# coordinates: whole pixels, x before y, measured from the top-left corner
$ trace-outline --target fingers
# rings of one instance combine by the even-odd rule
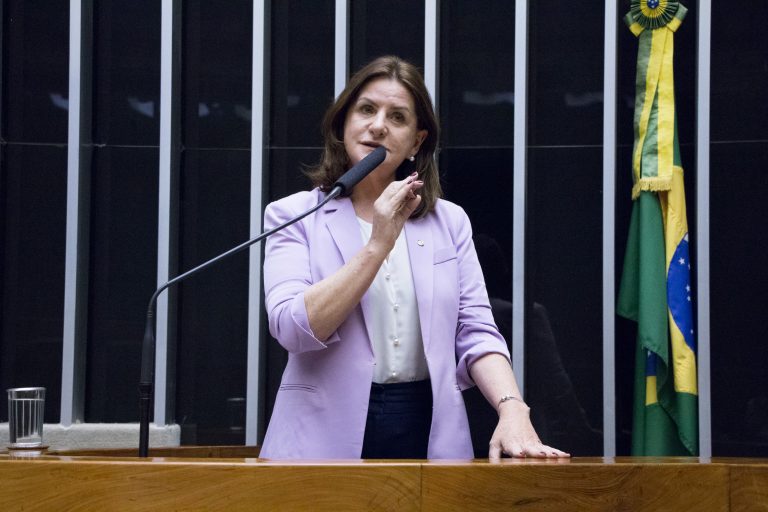
[[[518,442],[503,442],[494,437],[489,444],[489,459],[494,460],[499,460],[503,455],[514,457],[526,457],[526,452],[522,444]]]
[[[415,179],[419,176],[414,173],[404,180],[392,182],[382,194],[377,201],[384,217],[388,217],[390,212],[393,214],[401,214],[405,213],[407,218],[410,214],[418,205],[421,199],[420,195],[416,193],[423,185],[423,181]]]
[[[562,451],[543,444],[536,433],[530,421],[526,410],[525,414],[510,415],[508,414],[501,417],[491,439],[489,454],[490,459],[492,451],[494,456],[506,455],[517,458],[523,458],[558,459],[570,457],[568,453]]]
[[[396,190],[392,198],[393,202],[397,205],[401,205],[410,201],[412,201],[418,198],[416,191],[423,186],[423,181],[417,179],[419,175],[415,172],[404,180],[399,182],[394,182]]]
[[[528,456],[528,453],[524,447],[518,444],[513,444],[509,450],[505,450],[506,453],[512,457],[518,458],[522,458]]]
[[[421,202],[421,196],[416,193],[424,184],[418,177],[417,172],[401,181],[395,181],[389,184],[374,203],[373,208],[372,229],[371,240],[381,240],[391,249],[400,233],[404,224]]]
[[[492,441],[489,446],[489,460],[496,461],[501,459],[502,453],[501,445],[497,442]]]
[[[511,442],[504,444],[492,442],[489,448],[489,459],[494,460],[498,460],[503,454],[515,458],[569,458],[570,454],[555,448],[539,443],[529,443]]]
[[[560,450],[542,444],[538,444],[538,445],[527,448],[525,451],[527,457],[538,458],[552,458],[569,457],[570,455]]]

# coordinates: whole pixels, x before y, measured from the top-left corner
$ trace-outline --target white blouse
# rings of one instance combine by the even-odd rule
[[[371,334],[376,363],[374,371],[373,382],[380,384],[424,380],[430,378],[423,347],[417,303],[412,277],[409,257],[404,233],[402,230],[393,249],[380,268],[368,291],[371,307],[368,330]],[[364,244],[369,241],[372,230],[372,225],[358,217]]]

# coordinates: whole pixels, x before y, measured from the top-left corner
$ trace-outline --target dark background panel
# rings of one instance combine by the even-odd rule
[[[764,249],[768,244],[768,230],[762,228],[768,218],[768,208],[765,198],[768,193],[768,140],[757,143],[712,144],[710,153],[711,189],[718,192],[711,197],[710,265],[711,309],[710,319],[711,341],[711,376],[713,456],[768,457],[768,374],[764,363],[768,360],[768,325],[762,320],[765,316],[763,291],[768,283]]]
[[[446,147],[478,147],[513,146],[514,87],[514,64],[515,11],[514,2],[499,0],[487,0],[468,2],[444,0],[439,3],[440,8],[439,95],[439,113],[442,125],[442,145]]]
[[[17,142],[48,142],[65,143],[67,139],[68,107],[69,1],[43,0],[32,2],[21,0],[7,0],[2,4],[2,140]]]
[[[161,3],[154,0],[142,0],[127,2],[112,0],[101,0],[94,3],[93,86],[94,105],[93,112],[93,142],[100,144],[124,144],[157,145],[159,134],[159,115]]]
[[[334,0],[292,0],[272,2],[271,10],[271,51],[269,137],[268,145],[272,147],[293,147],[322,146],[320,122],[325,111],[334,99],[333,55],[334,39]]]
[[[506,279],[511,273],[513,166],[513,148],[470,148],[446,148],[440,154],[440,172],[445,198],[460,205],[467,213],[472,224],[474,237],[482,236],[490,238],[489,244],[498,246],[502,251],[505,268],[495,266],[500,275],[496,276],[484,268],[486,280],[496,293],[502,298],[507,299],[511,298],[510,279]]]
[[[182,427],[182,444],[242,444],[244,440],[244,425],[231,423],[234,418],[242,418],[241,414],[233,414],[232,408],[240,407],[245,396],[248,311],[248,251],[243,251],[180,284],[178,296],[177,391],[176,421]],[[180,272],[185,271],[249,239],[250,209],[250,152],[241,150],[186,150],[183,155],[180,183],[181,191],[180,222]]]
[[[147,148],[106,146],[94,149],[91,177],[91,219],[90,234],[88,316],[88,341],[87,345],[85,419],[90,422],[133,422],[138,420],[138,386],[142,343],[148,302],[156,287],[158,187],[158,148]]]
[[[32,2],[9,0],[2,4],[2,97],[0,103],[0,300],[0,388],[42,386],[47,388],[45,422],[59,422],[61,389],[67,176],[68,71],[69,35],[69,2],[46,1]],[[0,401],[0,421],[7,421],[7,397],[4,392]]]
[[[711,371],[711,391],[713,456],[768,456],[768,376],[764,362],[768,360],[767,335],[761,293],[768,281],[764,253],[768,241],[764,227],[768,213],[765,198],[768,193],[768,128],[765,121],[768,113],[763,93],[768,85],[768,43],[763,30],[768,14],[768,5],[759,2],[742,5],[738,11],[718,2],[712,8],[710,191],[710,211]]]
[[[602,149],[598,147],[568,147],[564,148],[530,148],[528,155],[528,208],[526,226],[526,398],[531,402],[532,416],[540,435],[548,442],[575,455],[598,455],[602,452]]]
[[[601,10],[584,9],[584,4],[576,2],[564,2],[557,0],[539,0],[529,4],[528,143],[534,146],[549,145],[602,145],[603,85],[603,14]]]
[[[252,36],[253,2],[249,0],[229,0],[225,2],[207,2],[200,0],[183,1],[182,10],[182,137],[184,146],[195,148],[249,148],[251,135],[251,116]]]
[[[617,454],[630,455],[633,412],[633,395],[637,329],[635,323],[616,314],[615,321],[615,370],[614,374],[616,386],[616,424]],[[633,205],[631,198],[632,180],[631,168],[632,146],[622,145],[617,148],[616,156],[618,162],[616,180],[615,269],[616,273],[615,290],[618,297],[629,230],[629,222]]]
[[[765,26],[768,19],[768,2],[742,2],[736,10],[730,2],[712,2],[711,79],[710,85],[711,103],[711,130],[710,137],[713,142],[728,141],[755,141],[768,139],[768,104],[765,100],[765,92],[768,81],[768,43],[765,34]]]
[[[540,435],[546,442],[575,455],[598,455],[602,453],[602,236],[603,47],[603,17],[576,4],[549,0],[530,4],[529,23],[528,135],[526,238],[526,301],[525,308],[526,398],[532,407],[532,419]]]
[[[312,189],[312,185],[309,179],[305,174],[305,170],[309,168],[319,160],[321,152],[321,148],[299,148],[277,148],[269,150],[269,160],[268,177],[270,185],[267,201],[270,202],[299,191]]]
[[[2,220],[0,262],[2,316],[0,322],[0,388],[40,386],[46,387],[45,422],[59,422],[61,384],[64,289],[66,207],[66,148],[46,145],[32,146],[11,144],[4,147],[2,171],[0,175],[0,216]],[[7,395],[3,392],[0,401],[0,421],[7,421]]]
[[[421,68],[424,64],[424,13],[425,9],[423,0],[391,0],[384,2],[369,0],[356,0],[350,3],[349,13],[350,21],[350,73],[353,73],[375,58],[384,55],[396,55]]]

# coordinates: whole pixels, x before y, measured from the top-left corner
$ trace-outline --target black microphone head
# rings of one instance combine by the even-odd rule
[[[386,157],[386,150],[383,146],[379,146],[339,178],[334,184],[334,188],[341,187],[341,196],[346,196],[350,194],[353,187],[361,181],[384,161]]]

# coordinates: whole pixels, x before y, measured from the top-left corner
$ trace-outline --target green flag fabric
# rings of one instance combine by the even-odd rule
[[[670,0],[632,0],[632,9],[625,19],[639,40],[634,127],[635,137],[633,156],[633,208],[617,308],[617,313],[636,322],[638,326],[636,355],[632,455],[694,455],[698,453],[698,408],[695,341],[693,324],[688,231],[682,170],[677,132],[672,69],[673,33],[680,25],[686,11],[678,2]]]

